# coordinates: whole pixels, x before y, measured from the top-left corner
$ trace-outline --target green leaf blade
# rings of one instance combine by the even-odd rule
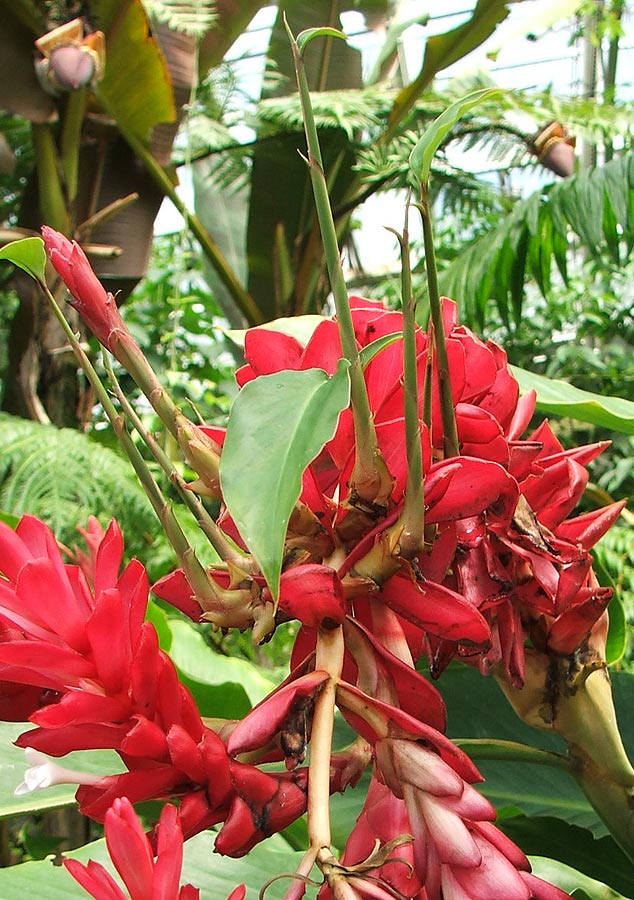
[[[310,41],[317,37],[335,37],[347,41],[347,35],[340,30],[332,27],[323,26],[325,27],[317,27],[306,29],[297,35],[296,42],[301,55]]]
[[[569,416],[577,420],[604,427],[626,434],[634,434],[634,403],[624,399],[612,397],[606,397],[583,390],[563,381],[536,374],[517,367],[511,367],[523,392],[533,387],[537,392],[537,408],[541,412],[563,416]]]
[[[411,152],[409,160],[410,167],[418,179],[425,185],[428,181],[432,162],[435,154],[441,144],[451,129],[468,111],[486,101],[497,98],[501,98],[505,92],[500,89],[486,88],[471,93],[452,104],[433,122]]]
[[[285,537],[290,515],[300,495],[303,472],[335,432],[340,413],[349,403],[348,361],[341,360],[336,375],[330,376],[321,369],[293,370],[262,376],[246,384],[236,399],[231,413],[220,465],[220,475],[224,500],[245,542],[256,559],[273,595],[277,597]]]
[[[0,259],[4,259],[23,270],[37,281],[44,281],[45,276],[46,256],[43,240],[39,237],[30,237],[11,242],[0,249]]]

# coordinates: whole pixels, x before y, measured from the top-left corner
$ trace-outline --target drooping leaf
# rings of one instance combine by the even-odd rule
[[[626,434],[634,434],[634,403],[620,398],[606,397],[583,390],[561,380],[548,378],[517,367],[512,368],[523,392],[533,387],[537,392],[537,408],[541,412],[563,416],[569,416],[578,420],[603,427]]]
[[[393,128],[404,119],[420,95],[431,83],[436,73],[448,67],[484,42],[493,32],[499,23],[509,15],[508,0],[478,0],[470,19],[461,25],[447,32],[429,38],[426,43],[422,68],[417,77],[398,94],[389,117],[388,127]]]
[[[474,317],[491,272],[495,272],[489,300],[494,300],[502,317],[507,315],[509,294],[512,301],[513,319],[517,325],[521,322],[525,283],[532,275],[545,297],[550,293],[552,264],[554,260],[564,281],[568,278],[566,257],[571,241],[592,256],[598,267],[606,271],[623,256],[621,251],[634,243],[634,217],[630,211],[634,206],[634,155],[630,152],[614,158],[604,165],[576,174],[540,189],[529,197],[517,203],[500,224],[466,247],[439,276],[441,291],[454,298]],[[482,326],[486,319],[486,303],[478,322]]]
[[[449,106],[432,124],[425,132],[412,151],[409,160],[410,166],[417,179],[424,184],[428,182],[432,161],[438,148],[456,123],[469,111],[483,102],[489,100],[502,97],[505,92],[500,89],[482,89],[469,94]]]
[[[36,280],[43,281],[45,276],[46,254],[43,241],[38,237],[31,237],[11,242],[0,248],[0,258],[12,263],[24,271]]]
[[[245,542],[257,560],[274,597],[278,590],[285,535],[292,510],[300,495],[302,473],[334,433],[339,415],[349,402],[348,362],[341,360],[337,374],[330,377],[322,370],[284,371],[258,378],[246,384],[237,397],[231,412],[221,460],[220,473],[224,500]]]
[[[263,844],[257,846],[245,857],[237,860],[213,853],[214,833],[206,832],[189,839],[185,844],[181,884],[190,883],[199,887],[203,898],[225,898],[238,883],[246,883],[248,897],[255,898],[267,880],[283,872],[294,872],[303,854],[292,850],[280,835],[274,835]],[[3,870],[0,892],[0,900],[22,900],[26,897],[41,897],[46,896],[46,900],[86,900],[87,894],[62,866],[53,865],[51,859],[14,866]],[[104,865],[118,881],[103,839],[64,854],[85,863],[92,859]],[[289,882],[283,879],[274,883],[267,889],[266,896],[272,900],[281,900]]]
[[[117,3],[112,10],[112,0],[100,3],[102,20],[98,16],[98,22],[104,21],[111,26],[105,29],[107,34],[107,58],[104,79],[95,86],[96,96],[107,112],[114,117],[123,132],[134,136],[145,143],[148,139],[152,128],[158,124],[175,121],[176,112],[171,81],[163,57],[156,41],[149,33],[148,21],[140,0],[126,0],[125,4]]]

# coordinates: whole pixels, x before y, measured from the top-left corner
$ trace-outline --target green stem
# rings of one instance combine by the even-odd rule
[[[69,93],[64,117],[60,143],[61,149],[61,166],[64,177],[67,201],[71,205],[76,198],[78,186],[78,178],[79,156],[82,129],[87,100],[87,91],[85,87]]]
[[[443,423],[445,457],[459,456],[459,446],[449,371],[445,334],[438,283],[430,206],[427,185],[421,184],[421,208],[425,254],[426,270],[430,308],[430,314],[433,332],[433,342],[430,342],[430,352],[435,351],[437,360],[442,421]]]
[[[222,560],[233,563],[246,570],[248,566],[248,560],[234,548],[195,494],[188,489],[184,480],[157,440],[148,431],[123,392],[108,357],[104,353],[104,365],[115,394],[125,414],[169,479],[176,487],[180,496],[192,513],[201,530],[206,536]]]
[[[184,570],[191,587],[203,609],[210,608],[226,611],[226,594],[209,576],[198,560],[171,509],[127,429],[123,420],[111,399],[92,364],[45,282],[37,279],[66,336],[77,359],[104,410],[150,501]]]
[[[68,211],[62,183],[62,175],[61,166],[56,147],[51,126],[44,123],[33,123],[32,131],[36,162],[35,167],[38,183],[39,203],[42,219],[52,227],[66,235],[69,234],[70,225]]]
[[[404,373],[403,380],[407,467],[406,489],[403,508],[399,521],[402,530],[399,540],[400,554],[407,558],[415,557],[424,547],[424,491],[421,434],[419,412],[418,371],[416,345],[416,323],[415,319],[416,303],[412,291],[408,221],[409,202],[408,200],[402,237],[398,235],[401,251],[403,326],[403,359]]]
[[[350,362],[351,396],[356,446],[355,469],[351,481],[361,499],[370,503],[386,503],[391,489],[386,489],[385,467],[381,458],[360,358],[358,351],[338,243],[337,234],[331,208],[319,141],[302,54],[294,37],[287,26],[292,49],[308,148],[308,164],[322,238],[327,269],[334,299],[338,325],[343,354]]]
[[[498,739],[453,739],[454,743],[468,754],[471,759],[496,760],[523,763],[531,763],[559,768],[574,776],[572,765],[569,759],[564,755],[523,744],[518,742]]]
[[[249,324],[256,325],[264,321],[263,315],[251,296],[242,285],[217,245],[198,217],[191,212],[178,194],[172,181],[163,167],[159,164],[150,151],[137,137],[118,123],[123,136],[166,196],[170,199],[178,211],[183,216],[188,227],[200,243],[203,251],[218,274],[221,280]]]
[[[318,853],[324,848],[329,850],[331,843],[330,812],[330,770],[337,684],[341,676],[344,650],[343,632],[341,626],[334,629],[318,631],[315,669],[328,672],[330,677],[320,692],[316,702],[314,711],[310,749],[307,822],[310,847]]]

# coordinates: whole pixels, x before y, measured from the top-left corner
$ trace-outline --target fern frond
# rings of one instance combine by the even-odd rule
[[[62,542],[71,545],[77,541],[76,525],[85,525],[89,515],[96,515],[104,525],[113,517],[118,520],[124,533],[128,552],[147,557],[148,546],[160,530],[151,507],[128,462],[114,451],[100,445],[85,435],[70,429],[61,429],[0,413],[0,509],[16,515],[31,513],[45,520]]]
[[[634,152],[613,159],[603,166],[581,172],[538,191],[515,205],[510,215],[498,226],[470,245],[441,275],[442,290],[463,304],[469,318],[483,326],[489,300],[494,299],[505,324],[521,319],[525,281],[533,276],[544,298],[550,294],[553,263],[566,284],[568,279],[567,259],[571,238],[592,257],[603,270],[619,265],[634,243]]]
[[[142,0],[147,15],[161,24],[165,24],[170,28],[200,39],[214,24],[217,18],[215,0]]]

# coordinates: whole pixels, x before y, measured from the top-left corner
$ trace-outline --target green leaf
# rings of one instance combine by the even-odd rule
[[[519,719],[493,678],[483,677],[474,669],[458,664],[449,667],[435,683],[446,701],[448,712],[448,735],[453,739],[476,738],[498,738],[561,753],[567,752],[563,740],[555,733],[530,727]],[[476,764],[486,780],[479,788],[498,809],[510,806],[519,808],[523,814],[530,816],[554,816],[568,822],[591,829],[597,836],[605,835],[605,828],[578,785],[565,771],[554,767],[514,761],[490,760],[478,757]]]
[[[147,142],[152,128],[160,123],[175,122],[176,116],[172,85],[163,56],[155,39],[149,34],[148,21],[140,0],[128,0],[124,3],[107,0],[99,4],[98,23],[104,22],[107,40],[107,61],[103,80],[95,86],[95,93],[100,103],[109,114],[113,116],[123,131],[133,135],[143,142]]]
[[[238,883],[246,883],[248,898],[256,898],[260,890],[269,879],[281,873],[292,873],[296,868],[303,854],[289,850],[288,844],[278,834],[257,846],[244,859],[231,859],[213,853],[214,833],[206,832],[189,839],[184,846],[184,859],[181,884],[190,883],[200,888],[202,898],[225,898]],[[40,898],[45,896],[47,900],[87,900],[87,894],[62,866],[54,865],[49,859],[15,866],[3,870],[0,891],[0,900],[22,900],[26,897]],[[68,858],[77,859],[84,863],[92,859],[104,865],[120,884],[107,852],[104,840],[99,840],[81,848],[64,854]],[[267,900],[281,900],[289,883],[289,879],[281,879],[272,884],[266,891]]]
[[[634,402],[614,397],[605,397],[578,388],[561,380],[548,378],[517,367],[511,367],[523,392],[533,387],[537,392],[537,408],[541,412],[563,416],[569,416],[581,421],[601,426],[626,434],[634,434]]]
[[[622,658],[627,645],[627,624],[624,607],[619,587],[615,582],[603,561],[601,553],[597,553],[595,549],[593,566],[601,585],[612,587],[614,592],[609,605],[609,626],[605,654],[608,664],[613,664]]]
[[[171,633],[170,656],[175,664],[180,678],[194,694],[202,716],[228,718],[240,718],[276,687],[276,682],[266,677],[259,668],[244,659],[221,655],[208,645],[198,630],[190,623],[181,619],[167,618],[167,627]]]
[[[286,531],[292,510],[300,495],[303,472],[334,434],[340,413],[349,403],[348,361],[341,360],[336,374],[331,377],[322,370],[285,371],[257,378],[245,385],[238,395],[232,407],[220,465],[220,474],[224,500],[245,542],[256,559],[273,595],[277,596]]]
[[[455,124],[470,110],[485,101],[504,96],[505,91],[498,89],[482,89],[469,94],[449,106],[432,124],[418,142],[410,154],[409,161],[410,167],[415,175],[423,184],[427,184],[433,159],[437,150]]]
[[[597,839],[588,830],[554,817],[536,817],[517,816],[498,820],[498,826],[530,856],[551,856],[588,876],[610,886],[628,897],[634,896],[634,872],[630,861],[610,836]]]
[[[23,780],[27,767],[24,750],[12,745],[18,736],[32,728],[32,723],[12,723],[1,722],[0,727],[0,818],[37,812],[47,809],[52,809],[73,804],[77,785],[73,784],[60,785],[18,796],[14,793],[16,788]],[[110,750],[78,751],[66,756],[60,764],[67,768],[85,772],[109,774],[122,771],[126,768],[115,752]]]
[[[398,94],[389,117],[388,127],[393,130],[405,117],[414,105],[417,99],[431,83],[436,73],[445,69],[483,43],[509,14],[508,0],[478,0],[470,19],[456,28],[442,34],[433,36],[427,40],[422,68],[418,76]]]
[[[364,346],[359,353],[362,366],[364,369],[377,354],[383,349],[402,337],[402,332],[395,332],[381,337]]]
[[[0,258],[12,263],[20,268],[36,280],[45,281],[46,254],[43,240],[39,237],[30,237],[8,243],[0,249]]]
[[[300,54],[303,54],[305,48],[310,41],[317,37],[335,37],[347,41],[347,35],[339,29],[323,26],[325,27],[316,27],[307,29],[298,34],[296,41]]]
[[[324,320],[324,316],[313,314],[278,318],[258,326],[272,331],[278,331],[294,337],[302,344],[307,344],[319,324]],[[237,346],[244,347],[246,329],[225,329],[224,332]]]

